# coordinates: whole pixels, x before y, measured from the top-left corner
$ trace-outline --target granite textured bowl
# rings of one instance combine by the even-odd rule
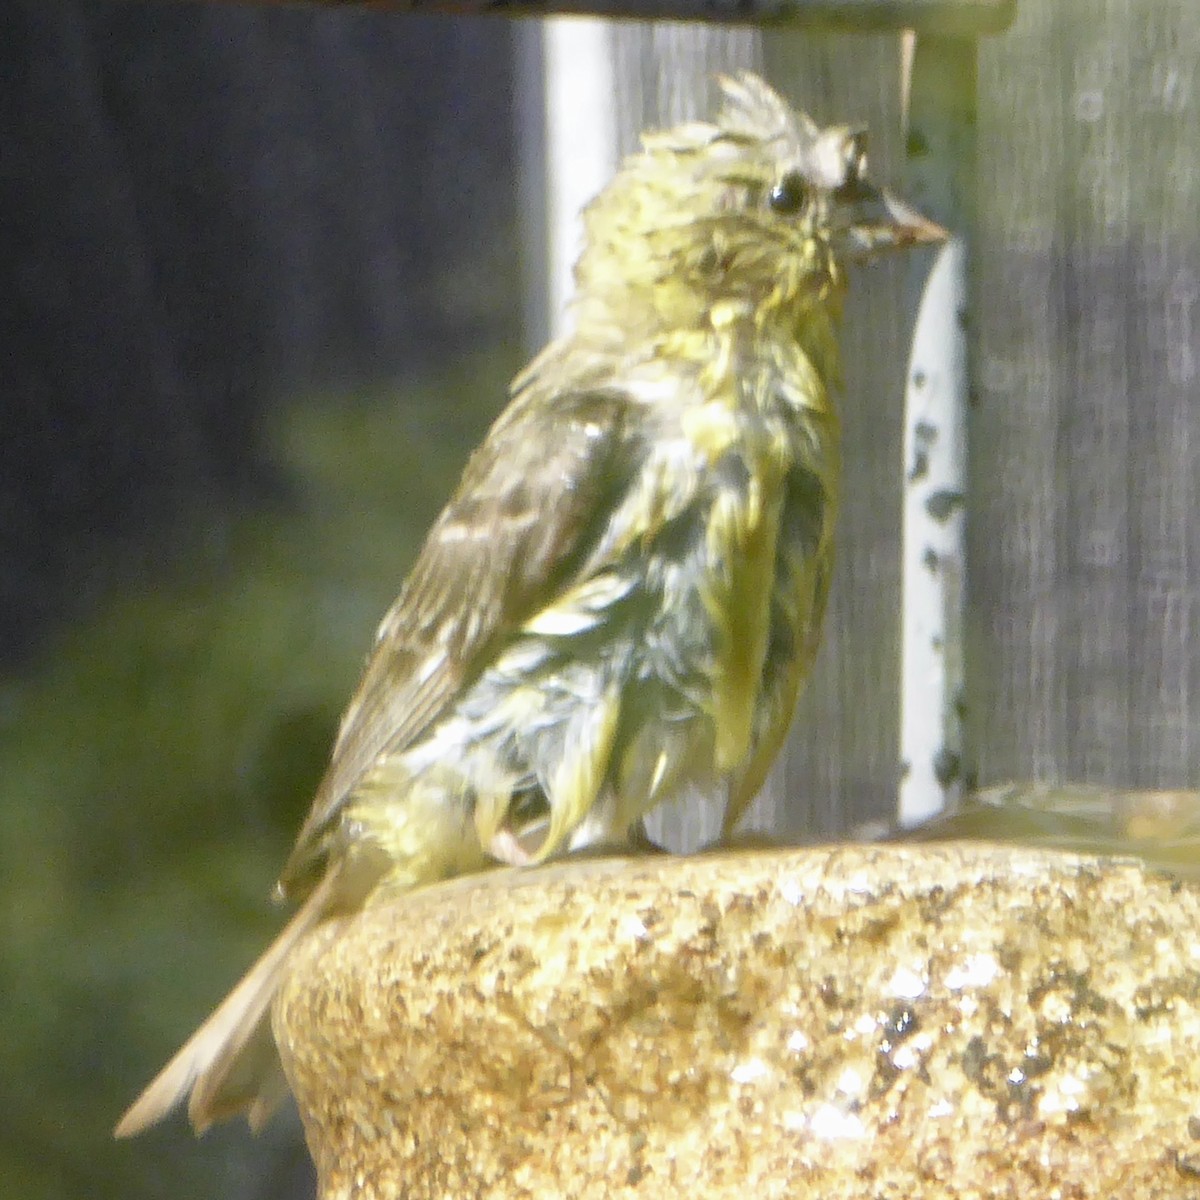
[[[596,860],[478,877],[391,899],[319,932],[301,949],[275,1009],[276,1032],[317,1165],[323,1200],[642,1197],[750,1198],[1200,1197],[1200,890],[1134,862],[985,844],[953,843],[760,851],[690,857]]]

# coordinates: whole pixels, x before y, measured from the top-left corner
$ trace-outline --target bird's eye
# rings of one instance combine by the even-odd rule
[[[781,215],[791,215],[797,213],[803,206],[807,198],[808,190],[806,182],[798,172],[793,171],[786,174],[774,185],[768,197],[768,204],[773,211]]]

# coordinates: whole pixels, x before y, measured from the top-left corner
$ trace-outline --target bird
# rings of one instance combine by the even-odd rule
[[[507,405],[471,457],[381,626],[276,892],[300,907],[273,944],[121,1118],[116,1135],[137,1134],[185,1101],[195,1131],[243,1112],[257,1130],[287,1093],[270,1029],[270,1009],[294,947],[316,927],[388,895],[499,866],[529,866],[559,855],[637,844],[643,816],[661,804],[698,791],[724,800],[724,829],[730,832],[761,785],[787,732],[800,688],[816,654],[831,578],[840,475],[838,330],[849,267],[891,250],[939,242],[947,232],[868,179],[866,130],[850,125],[819,126],[754,74],[720,78],[722,102],[715,118],[650,132],[586,209],[568,331],[546,346],[512,382]]]

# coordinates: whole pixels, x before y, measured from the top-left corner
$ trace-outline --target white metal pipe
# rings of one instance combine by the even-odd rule
[[[967,349],[961,316],[965,311],[967,262],[964,242],[957,237],[941,248],[927,282],[918,312],[907,379],[905,403],[902,586],[902,639],[901,778],[898,817],[907,826],[932,816],[958,797],[963,771],[963,645],[964,633]]]
[[[616,95],[610,27],[605,20],[594,18],[560,17],[543,22],[544,115],[546,158],[546,208],[548,315],[551,334],[563,331],[566,305],[573,291],[572,269],[581,247],[580,209],[604,187],[614,172],[617,160]]]
[[[920,36],[905,45],[907,190],[910,199],[956,235],[939,251],[931,272],[922,280],[925,263],[913,263],[912,293],[920,296],[905,392],[902,588],[901,775],[897,815],[901,824],[912,826],[958,801],[970,772],[966,735],[965,624],[966,602],[966,513],[969,415],[968,254],[973,207],[977,46],[969,37]]]

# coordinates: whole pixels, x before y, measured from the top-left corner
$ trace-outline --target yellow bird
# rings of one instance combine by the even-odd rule
[[[839,479],[837,326],[848,264],[887,249],[940,240],[945,232],[868,182],[862,130],[818,127],[755,76],[721,80],[725,103],[716,119],[650,134],[586,211],[571,331],[549,345],[512,383],[510,403],[474,454],[381,627],[360,685],[341,723],[331,761],[280,881],[280,893],[302,906],[273,945],[125,1114],[116,1133],[135,1134],[185,1099],[196,1130],[243,1110],[256,1128],[286,1092],[269,1028],[270,1006],[294,945],[315,925],[387,894],[505,862],[540,861],[558,852],[629,843],[648,811],[692,788],[725,794],[728,830],[755,794],[784,738],[802,681],[814,658],[830,580]]]

